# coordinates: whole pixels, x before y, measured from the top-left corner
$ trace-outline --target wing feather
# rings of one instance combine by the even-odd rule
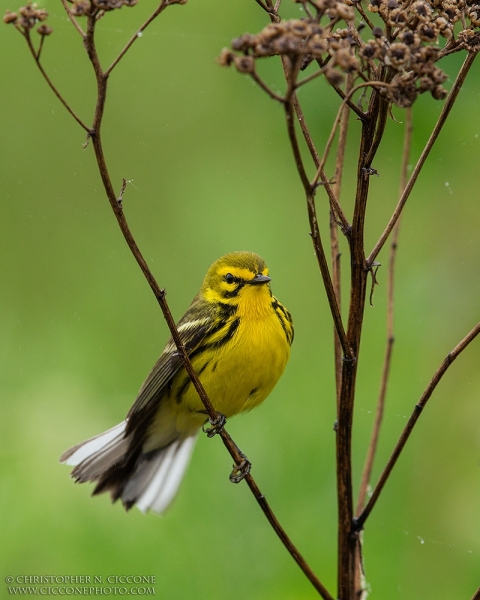
[[[137,397],[127,416],[127,424],[126,435],[135,429],[146,416],[152,414],[152,410],[157,406],[166,385],[168,385],[172,378],[183,365],[182,360],[171,337],[167,343],[160,357],[154,366],[141,387]],[[212,317],[212,309],[197,296],[177,325],[181,340],[189,355],[196,349],[215,328],[216,319]]]

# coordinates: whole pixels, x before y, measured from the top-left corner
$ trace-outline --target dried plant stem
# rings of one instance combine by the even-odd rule
[[[331,208],[338,220],[344,234],[347,235],[350,229],[350,225],[338,201],[336,192],[329,183],[327,176],[323,168],[320,170],[320,178],[329,198]],[[320,159],[310,134],[298,97],[294,94],[292,97],[293,104],[296,116],[306,143],[316,168],[318,169],[320,165]],[[309,184],[313,187],[313,183]]]
[[[169,5],[168,0],[162,0],[158,7],[140,27],[136,32],[130,39],[122,50],[112,63],[106,70],[103,75],[107,77],[123,57],[136,40],[140,37],[142,33],[153,20]]]
[[[344,92],[339,86],[332,84],[332,87],[336,92],[346,103],[357,116],[362,122],[366,115],[351,99],[351,97]]]
[[[89,128],[80,118],[73,110],[60,93],[57,89],[44,69],[40,61],[40,57],[35,50],[32,43],[29,33],[22,34],[25,38],[30,51],[35,61],[35,62],[43,77],[55,95],[70,114],[81,127],[89,134]]]
[[[71,12],[67,2],[67,0],[61,0],[64,9],[67,15],[75,28],[81,36],[83,38],[85,38],[85,33],[80,25],[74,16]]]
[[[339,138],[338,142],[336,158],[333,190],[337,199],[340,198],[343,173],[350,112],[348,105],[345,105],[341,114]],[[333,211],[331,209],[329,222],[330,228],[330,238],[332,269],[332,278],[336,299],[341,310],[341,263],[340,259],[341,255],[340,251],[337,220]],[[337,411],[340,400],[342,371],[342,358],[340,341],[335,330],[334,333],[334,360],[336,389]],[[353,86],[352,84],[353,76],[348,74],[346,84],[346,93],[348,95]]]
[[[479,587],[474,594],[471,599],[472,600],[480,600],[480,587]]]
[[[406,443],[423,409],[440,381],[445,373],[454,361],[468,346],[476,337],[480,332],[480,323],[478,323],[446,357],[438,369],[415,407],[379,479],[367,504],[362,512],[355,521],[356,527],[358,530],[362,528],[376,503],[382,490]]]
[[[468,73],[478,53],[479,52],[469,52],[448,95],[440,115],[427,143],[412,173],[403,193],[391,218],[384,231],[367,259],[367,266],[372,265],[389,236],[395,224],[398,220],[406,202],[412,190],[420,172],[450,112]]]
[[[364,244],[364,224],[368,195],[371,164],[379,144],[374,143],[381,129],[385,103],[374,90],[370,97],[367,117],[362,123],[362,128],[357,169],[357,187],[351,233],[348,239],[350,248],[350,299],[347,332],[347,339],[355,360],[344,360],[342,366],[342,374],[340,400],[338,404],[338,413],[336,443],[338,525],[338,600],[352,600],[357,592],[355,576],[358,536],[353,522],[352,451],[352,439],[353,417],[358,357],[360,347],[368,270],[365,263]]]
[[[357,504],[357,516],[361,511],[364,505],[366,495],[371,476],[382,422],[394,340],[394,279],[400,219],[394,227],[389,259],[387,297],[387,339],[378,401],[373,429],[362,476]],[[400,197],[407,183],[408,164],[410,153],[412,137],[412,110],[410,106],[406,111],[404,140],[402,157],[400,191]]]
[[[316,168],[318,168],[320,161],[319,156],[307,125],[300,103],[296,94],[294,94],[292,98],[293,103],[296,116],[309,151]]]
[[[273,99],[278,101],[282,104],[286,99],[275,92],[263,81],[254,69],[250,74],[256,83]]]
[[[389,86],[387,83],[371,81],[359,84],[351,89],[346,94],[339,108],[322,156],[315,175],[312,181],[312,185],[316,185],[320,177],[329,154],[336,132],[341,120],[342,115],[346,105],[348,105],[348,101],[357,90],[367,87],[377,88],[376,87],[384,88]],[[368,153],[373,156],[376,152],[385,124],[387,114],[388,104],[384,102],[381,104],[385,106],[384,113],[383,125],[377,133],[375,141],[368,149]],[[369,118],[368,113],[363,115],[362,122]],[[371,162],[371,157],[365,162]]]
[[[335,326],[344,354],[347,358],[352,359],[352,352],[348,344],[339,308],[337,303],[319,230],[315,204],[315,188],[311,185],[305,170],[295,130],[294,107],[292,95],[285,103],[285,110],[288,133],[298,172],[304,188],[307,202],[307,208],[311,230],[310,234],[314,245],[315,252],[320,269]]]
[[[361,3],[359,2],[354,4],[355,7],[358,11],[362,17],[362,18],[372,31],[374,27],[374,25],[365,12]]]

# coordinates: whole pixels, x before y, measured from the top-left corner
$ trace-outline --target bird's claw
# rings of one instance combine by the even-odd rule
[[[229,477],[230,481],[233,483],[238,483],[244,479],[250,472],[251,468],[251,464],[249,460],[242,454],[243,459],[240,463],[235,465]]]
[[[202,430],[207,436],[209,438],[221,433],[227,421],[225,415],[221,413],[217,413],[217,418],[215,419],[209,418],[209,422],[212,427],[205,428],[203,425]]]

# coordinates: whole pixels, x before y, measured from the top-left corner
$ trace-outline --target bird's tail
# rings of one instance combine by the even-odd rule
[[[120,498],[127,509],[135,505],[143,512],[150,510],[159,513],[164,512],[175,497],[189,461],[197,435],[176,439],[164,447],[143,454],[140,448],[132,451],[132,435],[125,436],[126,420],[118,425],[107,431],[79,444],[68,450],[61,457],[59,462],[74,466],[71,476],[78,482],[97,481],[94,494],[110,491],[113,501]]]

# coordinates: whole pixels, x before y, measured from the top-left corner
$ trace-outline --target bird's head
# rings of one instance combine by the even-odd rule
[[[219,302],[229,304],[240,304],[244,302],[256,302],[270,298],[271,294],[269,282],[268,270],[262,258],[256,254],[249,252],[233,252],[222,257],[213,263],[209,269],[202,285],[202,293],[204,298],[212,302]]]

